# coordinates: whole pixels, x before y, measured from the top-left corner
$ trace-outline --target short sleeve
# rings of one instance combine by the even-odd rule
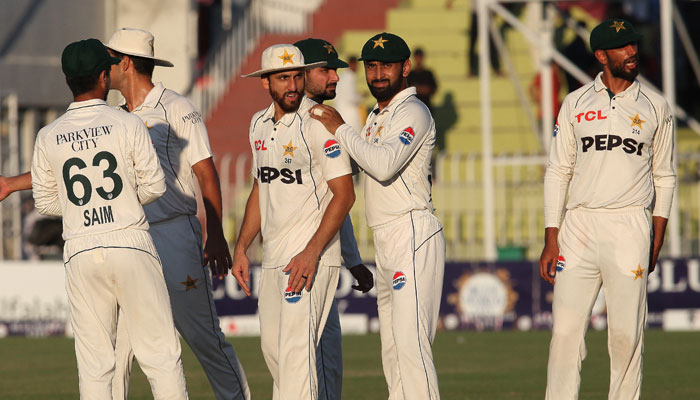
[[[175,114],[173,124],[175,128],[174,132],[178,138],[184,150],[184,154],[190,165],[194,165],[200,161],[212,157],[208,136],[203,116],[189,100],[183,97],[176,104],[174,108]]]
[[[312,155],[318,162],[326,182],[344,175],[348,175],[352,173],[348,154],[345,150],[332,134],[326,130],[324,126],[319,122],[306,116],[303,122],[303,131],[307,133],[307,137],[310,142],[312,149]]]

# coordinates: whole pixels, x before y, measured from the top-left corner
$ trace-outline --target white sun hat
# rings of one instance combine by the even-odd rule
[[[261,58],[261,69],[250,74],[242,75],[242,77],[259,77],[268,73],[278,72],[286,70],[303,68],[307,69],[324,66],[328,63],[326,61],[322,61],[309,64],[305,64],[304,58],[301,52],[297,47],[290,44],[278,44],[269,47],[263,51]]]
[[[166,60],[155,58],[154,53],[154,36],[150,32],[143,30],[131,28],[122,28],[114,33],[105,45],[109,49],[131,56],[153,59],[156,66],[173,67],[172,63]]]

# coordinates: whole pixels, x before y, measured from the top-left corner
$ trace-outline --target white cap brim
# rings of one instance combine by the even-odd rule
[[[159,59],[154,57],[147,54],[143,54],[126,51],[118,48],[109,46],[108,44],[103,44],[108,48],[114,51],[130,56],[143,58],[150,59],[154,59],[154,66],[170,67],[174,67],[174,64],[169,61],[163,59]]]
[[[241,75],[241,77],[259,77],[266,74],[280,72],[288,70],[303,69],[309,69],[317,67],[321,67],[327,65],[326,61],[315,62],[315,63],[284,67],[285,68],[277,68],[263,69],[249,74]]]

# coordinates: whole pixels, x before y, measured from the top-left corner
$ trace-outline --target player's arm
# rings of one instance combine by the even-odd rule
[[[41,130],[36,141],[32,163],[31,172],[31,185],[36,208],[39,213],[46,215],[61,216],[62,212],[59,200],[57,181],[54,174],[45,152],[45,148],[42,145]]]
[[[133,131],[134,135],[126,135],[133,138],[134,169],[136,177],[136,191],[140,203],[144,205],[148,204],[156,200],[164,194],[166,189],[165,177],[153,144],[151,138],[145,125],[140,119],[134,115],[127,114],[130,118],[127,127],[127,131]]]
[[[559,254],[557,239],[569,183],[572,177],[576,154],[576,145],[573,127],[568,118],[570,103],[566,98],[561,108],[555,128],[555,133],[551,143],[549,159],[545,175],[544,184],[545,244],[539,261],[540,267],[540,274],[543,279],[553,284],[555,282],[556,264]]]
[[[664,101],[660,114],[657,131],[652,142],[652,174],[655,191],[655,200],[652,219],[653,241],[648,272],[650,273],[654,271],[659,254],[664,241],[665,231],[671,209],[676,181],[676,175],[673,163],[674,132],[673,119],[668,106]]]
[[[235,245],[233,258],[232,273],[245,293],[250,296],[251,292],[248,285],[249,281],[249,272],[250,262],[246,253],[248,248],[261,229],[261,217],[259,201],[259,191],[257,179],[254,179],[253,185],[248,199],[246,205],[243,221],[237,241]]]
[[[289,272],[289,286],[295,293],[305,288],[310,291],[321,253],[338,231],[354,202],[355,198],[353,183],[351,173],[326,181],[333,196],[322,218],[320,225],[302,252],[294,256],[283,272]]]
[[[206,220],[207,238],[204,249],[204,265],[208,264],[213,274],[218,276],[220,280],[227,274],[232,265],[232,261],[228,245],[224,236],[222,224],[222,200],[219,176],[211,156],[196,163],[191,167],[198,180],[202,195],[206,216]]]
[[[415,103],[410,103],[397,109],[391,121],[391,125],[388,131],[383,131],[381,135],[384,139],[381,144],[373,144],[365,141],[355,129],[344,122],[338,112],[331,107],[324,105],[315,105],[311,110],[311,117],[322,122],[327,129],[336,136],[341,144],[364,171],[380,181],[387,181],[393,178],[409,161],[418,150],[433,126],[429,113],[424,112],[423,106]],[[406,136],[401,136],[402,132],[410,128],[413,134]],[[316,109],[324,110],[320,116],[314,113]]]
[[[31,189],[31,172],[27,172],[20,175],[15,176],[11,177],[0,176],[0,201],[4,200],[8,196],[16,191],[27,190]]]
[[[365,293],[372,289],[374,285],[372,272],[362,263],[362,261],[355,237],[351,217],[347,215],[341,226],[339,233],[341,245],[341,255],[346,265],[351,273],[358,283],[357,285],[352,285],[352,288]]]

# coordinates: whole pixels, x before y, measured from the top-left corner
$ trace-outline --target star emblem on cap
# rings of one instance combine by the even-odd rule
[[[631,116],[627,117],[630,118],[632,122],[631,127],[633,127],[638,126],[641,130],[644,127],[641,125],[647,121],[643,120],[640,118],[638,113],[635,113],[637,114],[633,117]]]
[[[295,150],[299,147],[294,147],[292,143],[292,140],[290,140],[288,145],[283,145],[284,150],[283,157],[289,155],[292,157],[294,157],[294,150]]]
[[[373,49],[379,47],[383,48],[384,50],[384,43],[388,42],[388,40],[383,39],[381,35],[378,39],[374,40],[373,39],[374,44]]]
[[[642,278],[643,278],[644,271],[646,270],[645,268],[643,269],[639,263],[638,266],[636,270],[631,270],[635,275],[634,280],[636,280]]]
[[[328,54],[333,53],[335,53],[335,50],[331,44],[328,43],[323,46],[328,52]]]
[[[626,28],[624,25],[624,21],[613,21],[613,25],[610,25],[610,27],[612,27],[616,29],[616,32],[618,32],[621,30],[627,29]]]
[[[294,55],[295,54],[289,54],[285,48],[283,55],[279,56],[279,58],[283,60],[283,66],[289,63],[293,65],[294,65],[294,63],[292,59]]]
[[[186,287],[186,291],[188,291],[191,289],[197,289],[197,281],[200,279],[192,279],[190,275],[188,273],[187,278],[187,280],[185,281],[179,282],[182,284]]]

